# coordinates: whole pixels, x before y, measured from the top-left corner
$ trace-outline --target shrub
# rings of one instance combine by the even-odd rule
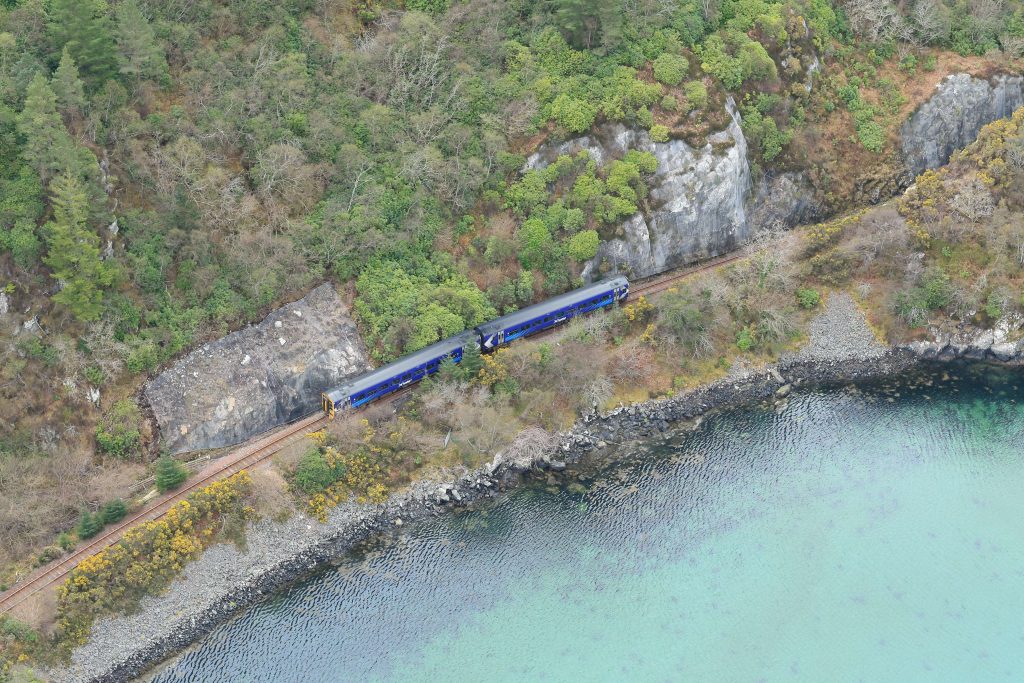
[[[684,92],[690,107],[694,109],[704,109],[708,103],[708,92],[706,87],[702,81],[689,81],[684,86]]]
[[[651,128],[654,124],[653,113],[646,107],[640,107],[635,112],[637,123],[644,128]]]
[[[118,401],[105,413],[96,427],[95,434],[98,447],[102,451],[120,458],[128,458],[137,454],[141,438],[140,432],[141,414],[134,402],[128,399]]]
[[[805,309],[811,309],[817,306],[821,300],[821,296],[819,292],[812,288],[799,288],[796,292],[796,297],[799,305]]]
[[[668,141],[670,132],[668,127],[660,124],[656,124],[651,127],[650,132],[651,139],[655,142],[663,143]]]
[[[674,96],[670,95],[666,95],[661,99],[660,105],[664,110],[669,111],[676,111],[678,108],[678,101]]]
[[[687,74],[689,67],[688,60],[683,56],[675,54],[665,53],[655,59],[653,63],[653,71],[655,79],[664,84],[671,86],[675,86],[679,84]]]
[[[181,485],[187,477],[187,472],[181,464],[168,456],[163,456],[157,460],[155,479],[158,490],[162,493],[175,489]]]
[[[596,256],[600,242],[598,234],[595,230],[584,230],[571,237],[567,245],[567,254],[577,262],[582,262],[590,259]]]
[[[108,502],[104,505],[99,514],[104,524],[111,524],[119,521],[125,517],[128,511],[127,507],[123,500],[118,498]]]
[[[297,466],[293,478],[294,484],[298,490],[309,495],[321,492],[335,482],[341,475],[339,468],[329,466],[319,449],[313,449],[302,457]]]
[[[752,349],[754,345],[754,337],[749,327],[744,327],[736,334],[736,345],[742,352],[746,352]]]
[[[870,151],[877,153],[883,151],[886,141],[885,132],[881,125],[873,121],[867,121],[857,126],[857,135],[858,139],[863,146]]]
[[[187,562],[195,558],[213,537],[214,529],[209,523],[215,516],[247,511],[241,505],[253,481],[245,470],[231,477],[212,483],[176,505],[161,518],[130,528],[117,543],[79,563],[58,590],[57,603],[58,627],[67,644],[79,644],[85,641],[95,618],[101,614],[123,610],[133,606],[142,595],[156,593],[178,574]]]

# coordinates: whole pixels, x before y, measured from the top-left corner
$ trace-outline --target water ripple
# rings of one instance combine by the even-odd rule
[[[795,392],[783,412],[757,406],[716,416],[696,429],[632,447],[613,462],[580,473],[581,486],[528,486],[480,510],[412,525],[393,538],[376,540],[310,579],[218,628],[200,644],[155,674],[156,681],[552,680],[1018,680],[1024,677],[1024,517],[1022,510],[1024,411],[1020,376],[969,367],[952,375],[944,370],[871,386]]]

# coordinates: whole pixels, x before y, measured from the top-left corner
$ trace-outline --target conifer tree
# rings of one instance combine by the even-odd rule
[[[78,524],[76,529],[79,537],[82,539],[87,539],[93,537],[103,528],[104,522],[102,516],[98,514],[94,515],[87,510],[83,510]]]
[[[108,502],[102,508],[99,514],[104,524],[110,524],[119,521],[125,517],[127,513],[127,505],[119,498]]]
[[[52,180],[50,187],[54,218],[44,226],[43,231],[47,245],[47,254],[42,261],[51,269],[53,277],[63,283],[63,289],[52,297],[53,301],[66,306],[76,318],[86,321],[98,319],[102,311],[102,289],[112,283],[114,273],[100,259],[100,237],[88,227],[89,203],[87,192],[79,179],[70,173],[66,173]]]
[[[163,456],[157,460],[155,479],[158,490],[162,493],[177,488],[187,478],[187,473],[184,467],[178,462],[167,456]]]
[[[38,72],[27,88],[24,106],[17,118],[17,131],[26,139],[22,149],[22,157],[39,175],[44,183],[54,176],[68,157],[73,143],[56,108],[56,96],[44,76]]]
[[[80,78],[77,66],[66,45],[62,52],[60,63],[51,80],[51,87],[56,97],[56,101],[61,112],[65,117],[72,118],[80,116],[84,110],[86,102],[83,83]]]
[[[463,350],[463,354],[462,359],[459,365],[464,380],[471,381],[477,378],[483,366],[483,359],[478,345],[474,343],[469,343]]]
[[[167,64],[163,50],[158,43],[153,29],[140,8],[136,0],[125,0],[119,4],[116,10],[117,26],[117,42],[123,58],[120,72],[132,81],[147,79],[159,81],[167,76]]]
[[[52,0],[49,7],[47,28],[56,54],[67,48],[77,64],[82,77],[91,91],[95,90],[107,80],[117,74],[118,64],[111,19],[108,14],[106,3],[101,0]]]

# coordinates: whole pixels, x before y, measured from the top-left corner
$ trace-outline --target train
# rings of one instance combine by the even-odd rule
[[[445,360],[450,359],[457,364],[462,360],[465,349],[475,345],[484,355],[512,342],[560,325],[577,316],[614,305],[627,299],[629,292],[629,280],[620,276],[596,282],[495,319],[428,346],[390,363],[350,379],[340,386],[322,393],[322,409],[332,419],[337,413],[357,409],[421,380],[437,372]]]

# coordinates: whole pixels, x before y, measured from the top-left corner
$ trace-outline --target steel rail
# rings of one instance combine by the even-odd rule
[[[123,536],[127,529],[139,523],[157,519],[193,492],[217,480],[258,464],[276,453],[299,438],[308,430],[315,430],[328,420],[324,414],[311,413],[269,435],[241,447],[223,466],[188,484],[185,488],[157,499],[138,512],[126,518],[59,562],[41,568],[0,596],[0,614],[11,611],[41,590],[51,586],[65,577],[71,569],[87,557],[113,544]]]

